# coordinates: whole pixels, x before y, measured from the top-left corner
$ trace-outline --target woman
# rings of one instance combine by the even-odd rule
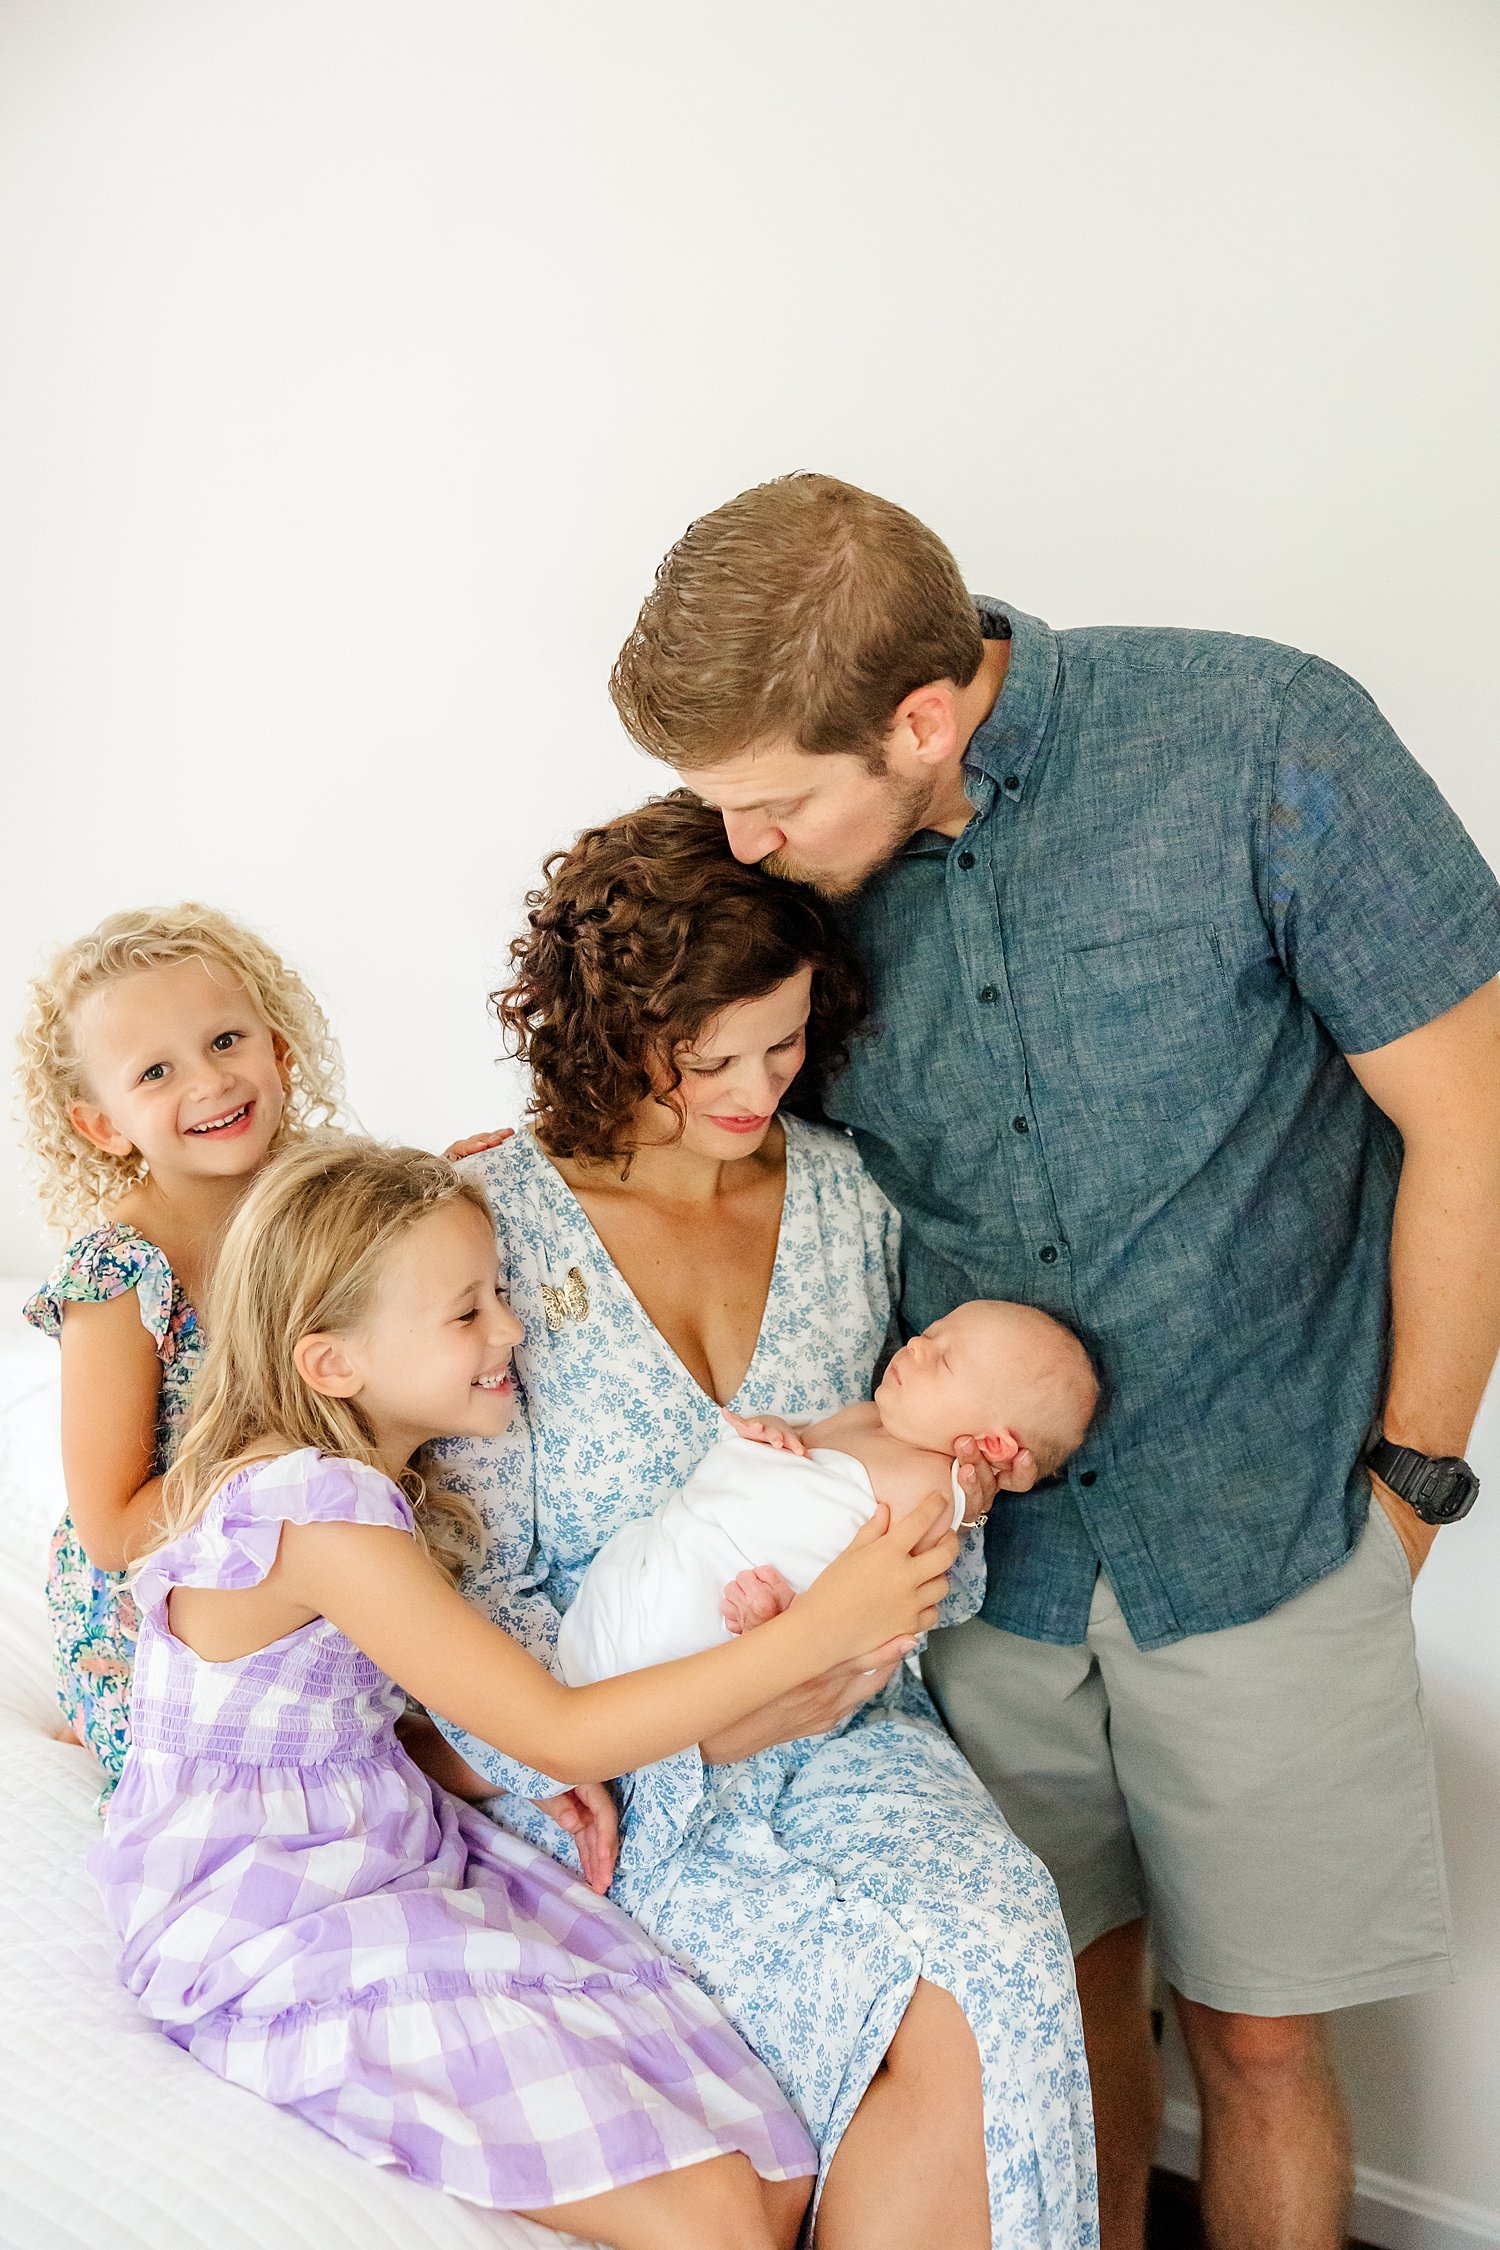
[[[899,1225],[845,1136],[780,1111],[795,1080],[813,1094],[862,1012],[860,977],[808,895],[732,860],[718,816],[678,794],[590,831],[550,862],[496,1009],[533,1071],[532,1127],[481,1160],[512,1303],[527,1332],[515,1360],[525,1396],[506,1441],[446,1446],[443,1476],[481,1502],[492,1536],[474,1593],[545,1661],[582,1571],[605,1539],[678,1486],[722,1431],[721,1407],[810,1418],[867,1395],[893,1316]],[[918,1680],[885,1649],[626,1783],[616,1899],[695,1971],[799,2107],[821,2151],[818,2250],[978,2250],[1096,2242],[1088,2088],[1067,1943],[1050,1877],[1016,1840],[941,1727]],[[556,1787],[462,1735],[457,1745],[500,1789],[538,1801]],[[983,1591],[982,1542],[973,1539],[954,1569],[945,1623],[974,1614]]]

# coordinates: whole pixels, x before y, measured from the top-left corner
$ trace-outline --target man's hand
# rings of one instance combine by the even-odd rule
[[[731,1635],[737,1636],[783,1613],[795,1598],[795,1590],[782,1574],[770,1566],[757,1566],[739,1574],[724,1587],[721,1603],[721,1618]]]
[[[618,1854],[618,1814],[611,1788],[601,1783],[583,1783],[545,1799],[537,1800],[541,1810],[574,1838],[586,1883],[601,1896],[608,1892]]]
[[[805,1458],[809,1450],[799,1431],[784,1419],[774,1416],[744,1417],[724,1409],[725,1418],[741,1438]]]
[[[1371,1473],[1370,1482],[1373,1501],[1384,1509],[1404,1549],[1413,1581],[1418,1576],[1441,1527],[1424,1522],[1398,1494]]]
[[[515,1135],[513,1129],[506,1128],[478,1134],[455,1141],[443,1152],[447,1161],[457,1163],[466,1158],[502,1145]]]

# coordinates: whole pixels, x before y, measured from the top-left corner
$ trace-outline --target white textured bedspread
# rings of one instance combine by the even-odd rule
[[[536,2250],[571,2239],[458,2202],[356,2158],[298,2119],[222,2083],[154,2031],[113,1979],[107,1930],[83,1862],[95,1825],[96,1774],[84,1751],[58,1739],[41,1593],[49,1534],[64,1507],[57,1439],[58,1349],[20,1322],[21,1285],[0,1281],[0,2105],[6,2148],[0,2164],[0,2250],[339,2250]]]

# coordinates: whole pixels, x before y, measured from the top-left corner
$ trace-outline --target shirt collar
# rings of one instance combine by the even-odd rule
[[[1045,622],[1003,601],[981,596],[975,599],[985,637],[1003,637],[1001,627],[1010,625],[1010,656],[1002,688],[992,710],[976,730],[964,754],[964,771],[982,774],[997,788],[1009,780],[1024,784],[1045,733],[1059,671],[1058,641]]]

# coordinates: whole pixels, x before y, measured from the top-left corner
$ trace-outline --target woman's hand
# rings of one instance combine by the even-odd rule
[[[447,1161],[454,1163],[502,1145],[515,1135],[513,1129],[506,1128],[478,1134],[455,1141],[443,1152]]]
[[[580,1783],[551,1797],[537,1801],[541,1810],[575,1839],[585,1880],[591,1889],[602,1896],[608,1891],[618,1854],[618,1814],[611,1789],[604,1783]]]
[[[1001,1489],[1029,1489],[1029,1487],[1005,1486],[997,1467],[985,1458],[977,1438],[965,1435],[958,1438],[954,1445],[954,1457],[958,1467],[958,1479],[965,1501],[962,1521],[965,1528],[973,1528],[983,1522]],[[1017,1457],[1031,1465],[1033,1482],[1035,1473],[1030,1453]]]
[[[471,1802],[480,1802],[496,1794],[494,1784],[473,1768],[425,1712],[409,1707],[396,1722],[397,1738],[410,1757],[429,1778],[449,1793]]]
[[[698,1744],[705,1764],[734,1764],[768,1747],[826,1733],[883,1690],[916,1642],[903,1637],[852,1661],[834,1667]]]

